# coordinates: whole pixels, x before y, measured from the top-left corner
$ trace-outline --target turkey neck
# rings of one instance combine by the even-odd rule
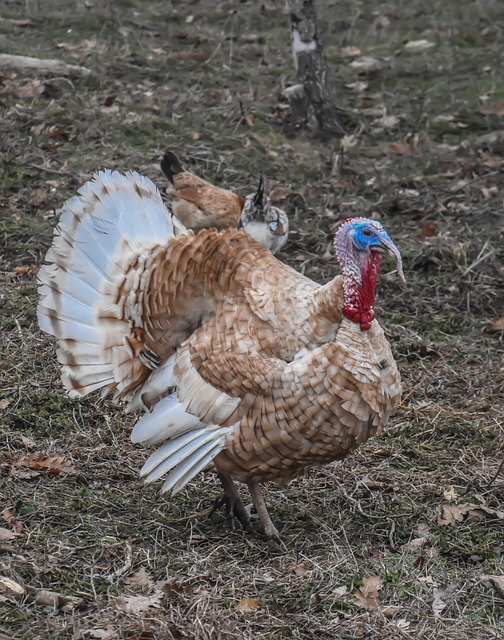
[[[371,250],[370,254],[353,251],[340,260],[342,266],[344,298],[343,315],[353,322],[360,324],[361,330],[368,330],[375,316],[373,308],[376,284],[380,269],[382,257],[381,252]]]

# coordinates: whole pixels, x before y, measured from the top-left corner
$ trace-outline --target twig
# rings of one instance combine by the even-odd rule
[[[498,469],[494,476],[492,477],[488,483],[488,487],[490,487],[495,481],[500,474],[503,468],[504,464],[504,457],[500,464]]]
[[[56,59],[41,59],[24,56],[5,54],[0,54],[0,69],[7,68],[11,68],[22,71],[33,70],[42,73],[62,75],[72,75],[89,76],[92,72],[84,67],[68,64]]]
[[[422,385],[432,372],[435,367],[442,361],[444,360],[445,356],[441,355],[424,374],[419,382],[413,387],[402,401],[401,406],[403,409],[406,402],[417,389]]]

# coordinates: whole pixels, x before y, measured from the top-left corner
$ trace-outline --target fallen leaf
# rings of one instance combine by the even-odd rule
[[[406,52],[415,53],[429,50],[435,46],[434,42],[423,39],[418,40],[413,40],[406,43],[403,48]]]
[[[490,115],[504,116],[504,101],[500,101],[492,103],[486,105],[480,109],[481,114]]]
[[[341,57],[345,58],[352,57],[357,57],[361,56],[361,51],[362,50],[355,46],[348,46],[341,48],[340,53]]]
[[[359,140],[357,136],[353,134],[345,134],[341,139],[340,143],[343,150],[343,151],[347,151],[353,148],[357,145],[358,141]]]
[[[191,131],[189,134],[191,140],[196,141],[200,139],[201,138],[201,134],[199,132],[195,131]]]
[[[49,606],[55,609],[67,612],[73,611],[81,606],[84,602],[83,598],[71,596],[65,596],[49,590],[41,589],[36,589],[30,588],[33,592],[32,596],[35,603],[45,606]]]
[[[359,58],[352,61],[349,66],[354,69],[358,71],[368,71],[377,67],[379,64],[378,60],[372,57],[368,56],[363,57]]]
[[[30,469],[33,472],[47,472],[51,474],[63,474],[74,475],[78,473],[77,469],[73,466],[71,462],[59,454],[49,455],[44,452],[35,452],[27,456],[23,456],[14,463],[13,467],[22,467]]]
[[[133,635],[128,635],[128,640],[156,640],[156,636],[153,631],[143,630],[138,633],[136,633]]]
[[[426,221],[417,237],[421,240],[437,235],[438,225],[437,221]]]
[[[4,398],[0,400],[0,410],[4,410],[8,408],[10,406],[11,402],[11,401],[6,398]]]
[[[138,614],[145,612],[151,607],[158,608],[161,606],[161,601],[164,595],[162,591],[157,591],[149,596],[121,596],[116,599],[116,604],[119,609],[127,613]]]
[[[488,516],[493,516],[499,519],[504,519],[504,512],[481,505],[471,504],[464,504],[460,505],[452,504],[446,504],[439,507],[438,525],[449,525],[463,521],[464,517],[468,515],[468,519],[478,522],[483,520]]]
[[[150,573],[142,566],[138,571],[130,576],[131,577],[126,578],[125,582],[130,585],[136,585],[151,586],[155,583]]]
[[[117,630],[112,625],[108,625],[106,629],[102,628],[97,628],[88,630],[83,633],[92,638],[96,638],[102,640],[114,640],[118,638]]]
[[[17,534],[15,532],[3,527],[0,527],[0,541],[5,540],[11,540],[15,538]]]
[[[264,37],[258,34],[251,33],[249,34],[242,34],[241,36],[241,40],[243,43],[250,44],[258,42],[262,42],[264,41]]]
[[[117,96],[115,95],[109,95],[104,99],[103,104],[104,107],[108,107],[112,106],[112,105],[116,99]]]
[[[415,538],[401,546],[401,550],[404,552],[418,551],[420,549],[427,543],[427,538]]]
[[[0,576],[0,591],[5,592],[10,591],[16,595],[20,596],[25,594],[25,588],[21,585],[14,581],[4,576]]]
[[[442,611],[446,608],[447,604],[453,597],[459,583],[453,583],[450,585],[445,585],[438,588],[434,588],[433,596],[434,595],[432,606],[432,609],[436,617],[439,617]]]
[[[236,605],[235,609],[241,611],[246,612],[251,611],[255,609],[259,606],[259,599],[255,598],[251,598],[245,597]]]
[[[36,79],[27,81],[14,80],[10,81],[5,81],[4,86],[0,91],[0,94],[5,95],[11,95],[18,98],[25,99],[32,99],[41,96],[44,92],[46,88],[46,84],[40,80]]]
[[[29,448],[33,448],[35,445],[35,441],[32,439],[23,435],[20,435],[20,439],[24,446],[28,447]]]
[[[448,502],[450,502],[454,500],[458,495],[453,486],[452,485],[449,489],[443,492],[443,499]]]
[[[478,150],[478,154],[483,161],[483,165],[489,168],[500,168],[504,164],[504,160],[489,153],[480,149]]]
[[[504,316],[501,317],[490,322],[490,329],[493,331],[504,331]]]
[[[391,148],[395,155],[400,156],[408,155],[410,152],[410,146],[403,143],[397,142],[395,142],[391,144]]]
[[[382,580],[377,576],[368,576],[363,578],[363,585],[353,594],[356,599],[358,604],[369,611],[375,611],[379,609],[379,597],[378,593],[383,585]]]
[[[440,510],[440,514],[438,518],[438,525],[448,525],[453,524],[456,522],[461,522],[468,511],[467,505],[458,505],[455,504],[451,505],[441,505]]]
[[[333,592],[334,597],[339,598],[345,596],[348,592],[348,588],[345,586],[340,586],[342,587],[337,587]]]
[[[480,577],[487,585],[494,589],[496,593],[500,598],[504,600],[504,576],[494,575],[484,575]]]
[[[368,83],[366,82],[361,81],[357,81],[355,82],[346,84],[345,86],[353,91],[357,93],[363,93],[368,87]]]
[[[10,525],[12,528],[13,533],[17,535],[21,534],[24,527],[23,521],[17,519],[14,513],[9,509],[7,508],[2,511],[2,517],[6,523]]]
[[[48,199],[48,195],[45,189],[36,189],[33,193],[27,203],[32,206],[39,206],[46,203]]]
[[[166,582],[159,582],[157,583],[161,588],[164,594],[165,594],[169,597],[179,594],[194,595],[194,589],[192,585],[188,583],[183,584],[176,577],[171,580]]]

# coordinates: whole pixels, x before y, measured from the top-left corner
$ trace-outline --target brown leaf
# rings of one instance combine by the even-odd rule
[[[449,585],[442,585],[438,588],[434,588],[433,594],[434,596],[432,605],[432,609],[435,615],[435,616],[439,616],[446,606],[448,601],[452,599],[456,590],[458,586],[458,583],[453,583]]]
[[[368,576],[363,578],[363,585],[353,594],[356,599],[358,604],[369,611],[375,611],[379,609],[379,598],[378,593],[383,585],[382,580],[377,576]]]
[[[251,33],[249,34],[242,34],[241,37],[242,42],[248,44],[264,41],[264,37],[258,34]]]
[[[116,604],[119,609],[127,613],[138,614],[145,612],[151,607],[158,608],[164,595],[162,591],[157,591],[149,596],[122,596],[117,598]]]
[[[468,505],[447,504],[445,505],[441,505],[438,520],[438,525],[450,525],[456,522],[461,522],[469,510]]]
[[[426,221],[417,237],[421,240],[437,235],[438,225],[437,221]]]
[[[136,585],[151,586],[155,583],[150,573],[142,566],[138,571],[130,576],[131,577],[126,578],[125,582],[130,585]]]
[[[11,403],[7,398],[4,398],[0,400],[0,410],[2,410],[2,411],[8,408]]]
[[[484,575],[480,578],[492,588],[494,589],[496,593],[500,598],[504,600],[504,576],[496,575]]]
[[[484,166],[491,168],[500,168],[504,164],[504,160],[502,158],[498,158],[494,156],[487,152],[480,149],[478,152],[479,156],[482,158]]]
[[[498,101],[486,105],[480,109],[480,112],[486,115],[491,115],[504,116],[504,101]]]
[[[9,94],[22,99],[32,99],[41,96],[44,92],[46,88],[46,84],[40,80],[34,79],[35,80],[23,81],[14,80],[10,82],[6,82],[4,87],[1,92],[3,94]]]
[[[438,525],[449,525],[462,521],[467,514],[469,520],[480,522],[488,516],[493,516],[499,519],[504,519],[504,512],[481,505],[471,504],[464,504],[460,505],[452,504],[446,504],[439,507]]]
[[[159,582],[158,585],[162,588],[163,593],[170,597],[174,595],[181,594],[194,595],[194,588],[189,583],[183,584],[176,577],[171,580],[163,583]]]
[[[0,592],[11,592],[18,596],[24,595],[26,591],[24,587],[16,582],[4,576],[0,576]]]
[[[104,99],[103,104],[103,106],[108,107],[109,107],[113,104],[116,99],[117,96],[115,95],[109,95]]]
[[[84,632],[86,635],[92,638],[103,640],[115,640],[119,637],[117,631],[113,625],[109,624],[106,629],[104,628],[100,628],[90,629]]]
[[[347,46],[342,48],[341,47],[340,54],[342,58],[358,57],[362,55],[361,51],[358,47],[354,46]]]
[[[0,541],[5,540],[11,540],[15,538],[17,534],[10,530],[2,527],[0,527]]]
[[[291,565],[287,568],[299,576],[304,576],[312,570],[310,562],[306,560],[301,561]]]
[[[501,317],[493,320],[490,324],[490,329],[493,331],[504,331],[504,316]]]
[[[1,515],[5,522],[11,526],[14,534],[18,535],[21,534],[24,527],[23,521],[17,519],[14,513],[9,509],[7,508],[3,510]]]
[[[391,144],[391,148],[395,155],[400,156],[409,155],[410,151],[410,147],[407,145],[403,143],[397,142]]]
[[[28,201],[28,204],[32,206],[39,206],[46,203],[48,199],[48,195],[45,189],[36,189]]]
[[[36,589],[30,588],[33,592],[33,601],[37,604],[47,606],[67,612],[73,611],[81,606],[84,602],[83,598],[71,596],[65,596],[49,590],[41,589]]]
[[[259,599],[255,598],[251,598],[245,597],[236,605],[235,609],[241,611],[246,612],[251,611],[255,609],[259,606]]]
[[[53,474],[67,474],[74,475],[78,473],[77,469],[73,466],[71,462],[59,454],[49,455],[44,452],[35,452],[27,456],[23,456],[14,463],[13,467],[24,467],[37,472],[47,472]]]

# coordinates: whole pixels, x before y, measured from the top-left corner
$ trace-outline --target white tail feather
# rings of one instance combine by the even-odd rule
[[[171,395],[164,398],[156,404],[153,411],[143,416],[135,426],[132,432],[131,437],[132,442],[154,444],[175,438],[187,432],[199,427],[204,427],[203,423],[195,416],[185,411],[175,395]]]
[[[65,203],[53,242],[40,273],[38,317],[41,329],[57,337],[59,345],[58,355],[62,368],[62,382],[73,395],[85,395],[101,387],[113,391],[115,382],[119,392],[131,383],[123,383],[129,372],[144,367],[128,354],[122,338],[129,333],[129,324],[123,320],[113,295],[115,285],[124,272],[124,267],[134,255],[147,255],[154,246],[165,243],[175,231],[171,216],[161,199],[158,190],[150,180],[133,172],[123,175],[116,172],[102,171],[79,190],[79,194]]]
[[[225,436],[229,429],[223,429],[217,426],[211,425],[187,432],[177,437],[172,438],[152,454],[144,465],[140,473],[146,484],[153,482],[169,472],[169,476],[162,488],[162,492],[171,491],[173,494],[181,489],[225,447]]]
[[[213,460],[223,449],[223,445],[220,440],[218,443],[211,441],[201,447],[198,451],[194,453],[176,468],[168,477],[161,489],[161,493],[170,492],[173,497],[176,494],[201,471],[210,464]]]

